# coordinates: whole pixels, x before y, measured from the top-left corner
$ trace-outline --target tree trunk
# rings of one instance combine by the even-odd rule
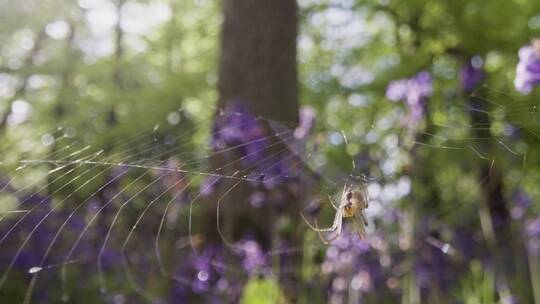
[[[226,109],[228,105],[240,103],[244,105],[255,115],[273,120],[297,123],[299,111],[296,57],[297,17],[297,3],[293,0],[224,0],[223,5],[224,18],[221,36],[221,51],[218,87],[219,93],[218,110]],[[226,178],[216,193],[206,200],[203,214],[202,231],[207,242],[222,241],[232,243],[250,234],[256,238],[265,251],[272,249],[280,249],[283,243],[301,246],[298,221],[300,202],[290,195],[282,199],[284,208],[278,211],[272,204],[256,208],[248,202],[249,195],[253,190],[247,182]],[[291,219],[293,232],[284,233],[277,223],[278,217]],[[214,168],[219,168],[235,160],[227,159],[217,153],[211,160]],[[222,236],[216,233],[217,202],[220,198],[220,228],[227,240],[221,240]],[[275,273],[283,279],[296,281],[298,271],[293,273]],[[294,267],[300,265],[300,252],[297,257],[288,256],[287,263],[293,263]],[[224,175],[233,175],[240,166],[217,172]],[[272,153],[283,150],[284,146],[277,145],[267,152]],[[276,254],[273,265],[280,265],[280,256]],[[285,290],[290,297],[293,291]],[[285,286],[295,284],[281,284]]]
[[[220,95],[217,107],[221,110],[231,104],[240,103],[246,106],[256,115],[279,121],[298,122],[298,93],[296,59],[297,9],[295,1],[289,0],[225,0],[223,8],[224,12],[224,21],[222,27],[221,54],[218,89]],[[214,225],[205,225],[205,236],[211,239],[222,236],[216,235],[215,219],[216,215],[216,202],[222,195],[220,216],[227,236],[234,240],[244,237],[247,232],[254,232],[261,245],[268,248],[272,246],[272,205],[256,210],[247,202],[251,190],[247,182],[239,182],[233,179],[226,179],[217,194],[208,204],[205,216],[207,220],[214,220]],[[234,160],[224,159],[222,155],[217,155],[212,158],[214,168],[219,168]],[[242,170],[242,176],[248,173],[245,169],[234,166],[227,166],[227,170],[217,173],[231,176],[237,170]],[[284,147],[273,146],[273,151],[266,151],[271,154]],[[294,208],[289,208],[291,214]]]
[[[250,106],[255,113],[270,119],[292,122],[298,121],[298,94],[296,56],[297,18],[297,6],[295,0],[224,0],[224,21],[222,27],[222,39],[218,89],[220,109],[232,102],[243,102]]]

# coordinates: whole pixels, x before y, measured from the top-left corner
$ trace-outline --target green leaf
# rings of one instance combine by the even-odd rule
[[[269,303],[269,304],[282,302],[283,295],[278,283],[273,280],[269,279],[251,279],[247,284],[244,289],[241,301],[241,303],[248,304],[264,304]]]

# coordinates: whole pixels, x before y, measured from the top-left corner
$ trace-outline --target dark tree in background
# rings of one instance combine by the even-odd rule
[[[219,105],[221,109],[229,103],[241,101],[249,105],[255,113],[271,119],[293,122],[297,122],[298,112],[298,94],[296,56],[297,18],[297,3],[293,0],[225,0],[223,4],[224,20],[222,27],[221,53],[219,69]]]
[[[299,110],[296,53],[297,23],[297,3],[293,0],[224,0],[223,5],[224,20],[222,25],[218,88],[219,96],[218,106],[219,112],[236,104],[244,107],[252,114],[273,120],[297,123]],[[249,196],[254,189],[244,181],[226,180],[216,194],[207,201],[206,211],[205,236],[210,240],[221,241],[216,233],[216,202],[222,197],[220,214],[221,228],[229,241],[235,241],[245,237],[255,237],[261,245],[268,250],[280,247],[283,242],[301,244],[301,236],[298,232],[299,226],[294,223],[298,221],[300,203],[297,197],[289,195],[279,200],[283,207],[277,210],[275,205],[269,204],[256,208],[249,204]],[[236,165],[219,172],[228,175],[234,175],[236,170],[242,170],[242,176],[254,168],[242,168]],[[213,160],[214,167],[219,168],[230,162],[230,158],[216,155]],[[270,154],[279,155],[287,150],[284,145],[278,143],[268,150]],[[278,222],[278,218],[289,218],[288,233]],[[298,257],[288,257],[294,265],[300,265]],[[281,273],[282,278],[294,279],[295,275]],[[283,282],[283,287],[294,285]],[[290,297],[295,292],[286,290]],[[272,138],[272,142],[276,143],[277,138]]]
[[[219,93],[218,112],[239,104],[252,114],[273,120],[298,123],[298,88],[296,54],[297,25],[298,19],[296,2],[291,0],[226,0],[223,4],[224,20],[222,26],[218,89]],[[300,202],[297,197],[288,195],[280,199],[281,208],[276,209],[275,205],[269,204],[256,208],[249,204],[249,196],[254,189],[245,181],[227,179],[213,196],[207,200],[205,210],[204,233],[207,240],[221,242],[221,236],[216,232],[217,201],[220,200],[220,209],[221,228],[228,241],[236,241],[250,234],[266,249],[279,247],[283,240],[289,243],[301,243],[298,231],[299,226],[293,223],[298,222]],[[226,169],[216,172],[230,176],[240,169],[242,175],[248,175],[254,166],[243,168],[238,164],[227,165],[239,156],[217,154],[212,160],[214,168],[220,168],[227,164]],[[286,147],[278,142],[278,137],[269,140],[274,143],[268,153],[275,157],[286,152]],[[289,232],[283,233],[283,225],[278,225],[278,213],[289,220]]]

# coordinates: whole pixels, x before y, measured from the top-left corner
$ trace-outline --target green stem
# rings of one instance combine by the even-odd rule
[[[538,260],[538,256],[534,255],[529,252],[527,253],[529,265],[529,270],[531,282],[533,293],[534,303],[540,303],[540,266]]]

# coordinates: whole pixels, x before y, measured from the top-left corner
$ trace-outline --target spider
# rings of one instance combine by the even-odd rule
[[[340,197],[339,206],[335,204],[330,196],[329,197],[330,202],[336,211],[332,226],[328,228],[319,228],[316,219],[314,225],[311,224],[301,212],[302,217],[308,226],[317,233],[324,244],[328,244],[335,239],[341,234],[343,218],[352,218],[356,221],[359,217],[360,225],[358,225],[360,238],[363,239],[365,236],[365,227],[368,224],[364,214],[363,215],[363,210],[368,208],[368,199],[364,189],[357,187],[349,186],[345,185]],[[335,232],[335,234],[330,240],[323,237],[322,232]]]

